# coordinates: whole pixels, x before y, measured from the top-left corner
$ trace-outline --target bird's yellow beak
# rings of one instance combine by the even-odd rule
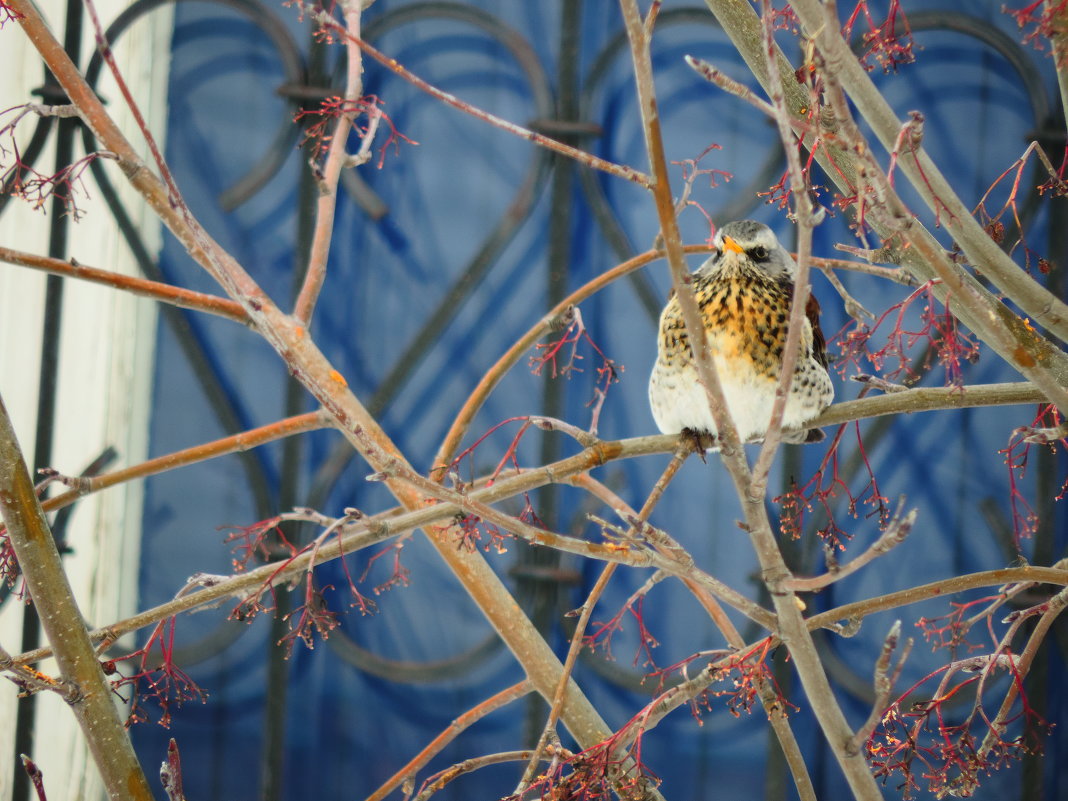
[[[728,236],[722,236],[722,245],[724,250],[734,252],[739,254],[744,252],[743,248],[734,240]]]

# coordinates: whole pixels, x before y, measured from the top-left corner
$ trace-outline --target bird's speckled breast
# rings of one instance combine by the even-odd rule
[[[786,339],[788,312],[791,300],[789,283],[779,281],[760,271],[731,265],[712,271],[699,271],[693,275],[694,293],[708,332],[710,345],[722,358],[733,363],[749,365],[757,375],[777,380]],[[692,360],[678,299],[672,296],[662,315],[662,351],[679,353],[685,352],[687,360]],[[807,350],[811,342],[810,328],[807,324],[802,333],[802,353]],[[686,345],[685,351],[679,351],[679,345]]]

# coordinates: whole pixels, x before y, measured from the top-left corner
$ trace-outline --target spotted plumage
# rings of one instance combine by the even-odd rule
[[[714,240],[716,251],[692,276],[692,285],[729,411],[743,442],[763,440],[771,414],[785,346],[796,264],[769,228],[758,222],[747,220],[722,225]],[[648,386],[652,413],[661,432],[716,436],[716,428],[696,369],[677,298],[672,296],[661,314],[657,357]],[[783,418],[784,440],[788,442],[811,442],[823,439],[823,433],[817,429],[806,430],[806,425],[830,404],[835,393],[828,373],[824,339],[819,326],[819,305],[811,296],[806,310],[797,362]]]

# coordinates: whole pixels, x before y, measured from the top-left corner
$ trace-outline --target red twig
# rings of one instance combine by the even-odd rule
[[[0,186],[6,187],[12,196],[27,201],[36,210],[42,210],[49,199],[56,198],[72,218],[77,221],[85,214],[78,204],[78,196],[89,197],[84,181],[85,172],[94,161],[101,158],[114,159],[116,155],[107,151],[94,151],[63,167],[53,174],[42,173],[23,161],[21,152],[15,137],[15,128],[24,117],[34,112],[40,116],[70,117],[78,114],[73,106],[47,106],[36,104],[24,104],[0,112],[0,117],[14,113],[13,117],[0,128]],[[0,11],[0,26],[5,21]]]
[[[873,59],[886,73],[896,71],[899,65],[911,63],[915,60],[912,35],[908,21],[898,0],[891,0],[885,20],[881,23],[877,23],[871,13],[867,0],[859,0],[854,10],[842,28],[842,34],[848,41],[852,36],[854,27],[859,18],[863,18],[868,29],[861,34],[864,49],[859,59],[861,63],[870,72],[876,67],[869,59]]]
[[[186,801],[183,786],[182,770],[179,751],[175,739],[171,738],[168,743],[167,758],[160,767],[160,780],[169,801]]]
[[[1031,445],[1040,442],[1054,449],[1058,447],[1068,449],[1068,433],[1065,429],[1065,421],[1052,403],[1040,406],[1032,425],[1015,429],[1006,447],[998,452],[1003,454],[1008,474],[1014,538],[1018,545],[1020,540],[1032,536],[1037,529],[1038,517],[1029,501],[1024,496],[1020,483],[1025,477]],[[1066,480],[1056,497],[1061,500],[1068,491],[1068,480]]]
[[[23,768],[27,774],[35,791],[38,801],[47,801],[47,797],[45,791],[42,772],[33,760],[29,756],[22,754],[20,756]],[[2,21],[0,21],[0,26],[2,26]]]
[[[206,704],[207,693],[173,661],[176,619],[172,617],[156,625],[143,647],[119,659],[104,662],[104,673],[109,674],[118,673],[119,678],[112,681],[112,688],[117,691],[126,686],[132,689],[131,709],[127,725],[148,720],[149,716],[143,705],[144,699],[153,699],[162,711],[158,720],[159,725],[169,727],[171,720],[171,705],[181,707],[186,700],[197,700]],[[123,675],[119,670],[119,664],[132,661],[136,666],[130,676]],[[158,650],[158,657],[153,656]]]

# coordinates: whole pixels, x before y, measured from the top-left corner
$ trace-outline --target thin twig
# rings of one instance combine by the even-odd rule
[[[198,292],[167,284],[87,266],[76,262],[41,256],[0,246],[0,261],[56,275],[60,275],[120,289],[135,295],[148,298],[182,308],[209,313],[246,325],[251,324],[242,306],[231,299]]]
[[[811,198],[809,181],[801,166],[797,143],[791,125],[791,117],[785,105],[775,52],[774,30],[769,0],[762,0],[766,62],[769,77],[772,113],[786,154],[794,216],[798,231],[798,248],[786,341],[783,346],[781,364],[771,415],[758,458],[751,472],[751,485],[749,490],[752,495],[764,496],[772,463],[781,443],[782,421],[800,351],[801,338],[810,290],[809,282],[813,229],[822,219],[822,213],[817,213]]]
[[[876,321],[875,315],[867,309],[848,292],[844,285],[831,268],[820,268],[825,277],[842,299],[846,312],[860,325],[865,325],[867,321]]]
[[[473,707],[458,717],[422,750],[369,796],[364,801],[382,801],[394,790],[406,782],[411,781],[417,772],[427,764],[449,744],[465,730],[491,713],[529,694],[533,688],[529,680],[524,680],[497,693]]]
[[[294,316],[306,326],[310,324],[313,311],[325,280],[335,214],[338,184],[342,170],[350,166],[347,151],[349,135],[353,127],[354,118],[359,112],[350,107],[363,96],[363,63],[361,50],[356,44],[361,32],[362,0],[345,0],[341,3],[345,21],[345,28],[350,35],[345,38],[347,61],[345,97],[346,105],[338,116],[331,138],[325,162],[318,177],[319,191],[316,206],[316,217],[304,280],[294,307]],[[362,144],[369,147],[374,135],[374,130],[368,130]]]
[[[906,286],[915,287],[920,283],[911,273],[900,267],[887,267],[865,262],[858,262],[841,259],[812,256],[813,265],[825,271],[838,270],[848,270],[887,279]],[[835,249],[857,255],[866,254],[870,257],[876,256],[873,251],[842,244],[836,244]]]
[[[96,45],[117,85],[125,103],[145,141],[158,168],[163,182],[167,189],[170,204],[188,220],[192,220],[192,214],[183,200],[174,178],[163,156],[162,152],[116,62],[93,0],[84,0],[93,27]],[[85,111],[81,105],[74,103],[81,111]]]
[[[1041,616],[1031,633],[1025,646],[1015,664],[1015,672],[1022,679],[1029,671],[1031,665],[1051,626],[1068,604],[1068,589],[1062,589],[1046,602],[1040,606]],[[982,759],[996,743],[997,736],[1008,721],[1012,706],[1020,690],[1020,682],[1015,681],[1010,684],[1003,702],[991,724],[988,732],[977,752],[978,758]]]
[[[721,89],[745,101],[770,117],[775,117],[775,110],[773,106],[763,99],[757,96],[750,88],[726,75],[707,61],[686,54],[684,61],[698,74]]]
[[[820,590],[868,565],[875,559],[887,553],[905,540],[916,520],[918,509],[913,509],[902,517],[901,510],[904,500],[902,497],[897,510],[880,535],[865,551],[844,565],[836,567],[823,575],[809,578],[792,577],[785,584],[794,592],[812,592]]]
[[[54,472],[50,474],[53,479],[70,486],[70,490],[43,501],[42,507],[47,513],[70,505],[86,495],[133,480],[144,478],[177,468],[190,465],[212,458],[243,451],[286,437],[333,426],[333,420],[320,410],[284,419],[255,429],[150,459],[132,466],[94,476],[66,477]]]
[[[890,698],[894,684],[912,647],[912,638],[907,639],[895,669],[890,672],[890,661],[899,641],[901,632],[901,620],[896,620],[885,638],[880,655],[875,664],[873,682],[875,696],[869,716],[845,746],[848,753],[859,754],[863,745],[869,738],[884,714]]]
[[[584,165],[644,186],[649,187],[651,180],[648,176],[630,167],[607,161],[589,153],[505,120],[476,107],[434,86],[410,71],[394,59],[383,53],[366,41],[348,32],[329,17],[322,19],[322,25],[339,36],[354,42],[368,55],[380,64],[417,88],[446,104],[498,128],[572,159]]]
[[[525,750],[492,754],[465,760],[439,773],[433,781],[415,797],[415,801],[425,801],[452,781],[463,775],[488,766],[507,762],[524,761],[530,758],[533,752]],[[551,755],[542,756],[543,759],[567,759],[574,755],[570,751],[561,748],[558,752]]]

